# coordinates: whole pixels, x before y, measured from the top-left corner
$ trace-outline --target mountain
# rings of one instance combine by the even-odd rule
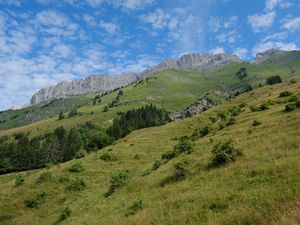
[[[118,76],[113,76],[105,75],[97,76],[93,75],[81,80],[76,80],[69,82],[65,81],[59,82],[56,86],[52,86],[42,89],[33,95],[31,99],[31,104],[37,104],[44,101],[55,99],[64,98],[76,95],[89,93],[94,92],[98,92],[103,93],[129,84],[141,77],[145,77],[150,75],[156,72],[162,71],[166,69],[189,70],[195,70],[199,71],[210,70],[218,68],[229,64],[233,62],[241,62],[237,56],[232,56],[224,54],[218,54],[214,55],[210,54],[188,54],[184,55],[177,60],[171,60],[165,61],[156,66],[145,71],[141,73],[125,73]]]
[[[101,101],[94,105],[93,100],[100,92],[79,95],[50,100],[18,110],[12,110],[0,113],[0,135],[10,135],[19,132],[26,132],[32,135],[45,133],[59,126],[63,126],[66,128],[71,128],[81,123],[92,121],[102,126],[106,126],[111,123],[117,113],[140,107],[146,104],[154,104],[164,108],[170,112],[174,118],[180,118],[187,113],[192,112],[198,112],[210,105],[202,104],[207,98],[214,101],[214,104],[219,103],[236,94],[244,91],[251,85],[254,89],[265,83],[266,79],[273,75],[279,75],[285,81],[296,80],[300,78],[300,51],[291,51],[272,55],[263,63],[257,64],[245,62],[233,62],[219,68],[201,71],[191,70],[165,69],[170,67],[170,64],[177,68],[177,61],[165,61],[158,66],[150,70],[139,76],[139,80],[134,82],[122,89],[124,94],[114,106],[109,108],[109,112],[103,113],[104,107],[109,105],[116,99],[118,91],[111,92],[106,95],[101,97]],[[73,117],[58,121],[58,116],[61,111],[66,114],[76,109],[80,112],[80,116]],[[236,75],[243,67],[246,72],[246,77],[241,79]]]

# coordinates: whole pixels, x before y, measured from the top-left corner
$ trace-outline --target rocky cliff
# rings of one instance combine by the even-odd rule
[[[151,68],[141,73],[127,73],[117,76],[104,75],[98,76],[88,76],[87,78],[80,80],[76,80],[69,82],[65,81],[59,82],[56,86],[52,86],[42,89],[32,96],[31,104],[37,104],[44,101],[54,99],[61,98],[65,98],[73,95],[84,94],[98,91],[99,92],[105,92],[119,87],[124,86],[136,80],[140,77],[144,77],[149,75],[155,72],[161,71],[167,69],[190,70],[198,70],[198,71],[215,69],[226,65],[233,62],[238,62],[242,61],[236,56],[234,56],[223,54],[195,54],[188,54],[184,55],[176,60],[167,60],[162,62],[158,65]]]

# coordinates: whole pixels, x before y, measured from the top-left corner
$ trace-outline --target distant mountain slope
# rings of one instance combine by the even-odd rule
[[[54,86],[47,87],[42,89],[32,96],[31,104],[37,104],[44,101],[60,98],[64,98],[80,94],[85,94],[98,91],[96,92],[102,93],[127,85],[135,81],[139,78],[147,76],[159,71],[167,69],[188,70],[195,70],[199,71],[215,69],[229,64],[233,62],[240,62],[239,58],[235,56],[231,56],[223,54],[218,54],[214,55],[210,54],[188,54],[184,55],[177,60],[172,60],[166,61],[157,66],[138,74],[130,73],[125,73],[118,76],[113,76],[105,75],[99,76],[93,75],[81,80],[75,80],[70,82],[64,81]]]
[[[154,72],[137,81],[122,90],[126,93],[115,106],[111,108],[104,114],[102,109],[116,98],[117,92],[111,93],[101,98],[101,103],[93,104],[93,98],[96,94],[85,95],[63,99],[54,102],[60,103],[50,106],[48,102],[39,104],[34,106],[35,110],[34,112],[31,107],[20,110],[14,110],[0,114],[0,130],[16,128],[4,131],[0,131],[0,135],[9,134],[20,131],[35,133],[36,132],[45,132],[50,131],[61,125],[69,128],[90,120],[98,124],[107,125],[115,116],[117,112],[125,111],[132,108],[137,108],[148,103],[153,103],[162,107],[170,111],[175,111],[182,110],[188,107],[196,101],[202,98],[210,98],[216,102],[219,102],[236,93],[245,90],[246,87],[250,85],[255,88],[260,84],[264,84],[267,77],[274,75],[280,75],[283,80],[300,79],[300,55],[298,51],[280,53],[280,59],[277,55],[270,55],[270,60],[260,64],[246,63],[232,63],[221,68],[199,72],[200,71],[165,70]],[[57,122],[58,115],[60,111],[66,113],[80,106],[82,104],[74,105],[77,97],[84,100],[84,106],[78,109],[82,115]],[[247,76],[238,78],[237,74],[241,68],[245,68]],[[29,124],[23,128],[19,126]],[[279,60],[272,59],[276,56]],[[61,106],[64,101],[64,107]],[[73,102],[71,105],[67,102]],[[47,119],[44,121],[38,120]],[[38,121],[38,123],[32,123]]]
[[[189,224],[193,225],[240,224],[264,224],[277,225],[298,224],[300,207],[300,178],[299,174],[300,156],[299,148],[300,144],[300,109],[296,108],[291,112],[285,112],[285,105],[288,104],[289,97],[279,98],[280,93],[286,91],[291,92],[299,97],[300,83],[292,84],[285,83],[273,86],[266,86],[239,96],[223,103],[196,116],[162,126],[135,131],[115,144],[85,157],[62,164],[49,166],[49,168],[4,175],[0,175],[0,224],[6,225],[23,224],[37,224],[52,225],[63,219],[61,224],[84,225],[133,225],[178,225]],[[161,161],[162,154],[169,152],[179,143],[179,138],[183,136],[191,136],[196,129],[204,128],[207,124],[211,130],[206,136],[197,138],[192,141],[193,150],[188,154],[183,153],[166,162]],[[242,155],[226,165],[212,166],[212,150],[218,143],[232,139],[234,148],[241,150]],[[223,121],[219,115],[228,114],[233,107],[243,107],[234,117],[234,122]],[[116,182],[117,188],[111,197],[104,197],[112,182],[121,180],[123,186]],[[80,162],[84,170],[80,172],[70,172],[70,167]],[[252,112],[251,108],[259,107],[268,102],[268,108]],[[124,175],[119,179],[115,178],[120,172]]]

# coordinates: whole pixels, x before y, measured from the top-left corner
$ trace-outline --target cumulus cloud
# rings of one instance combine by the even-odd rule
[[[220,43],[227,43],[232,44],[236,42],[236,41],[240,36],[238,32],[236,31],[230,31],[226,33],[222,33],[216,36],[216,40]]]
[[[283,40],[287,38],[288,37],[288,33],[286,32],[278,32],[280,33],[276,33],[266,36],[265,39],[264,37],[262,41],[265,42],[269,41],[270,40]]]
[[[225,53],[225,52],[224,48],[220,47],[216,47],[218,48],[215,48],[209,51],[210,53],[215,54],[221,54]]]
[[[113,34],[117,33],[118,29],[119,29],[117,25],[115,23],[111,22],[100,21],[100,24],[99,24],[101,28],[102,28],[107,32],[111,34]]]
[[[267,28],[271,27],[273,23],[276,16],[276,12],[274,11],[264,14],[256,14],[248,16],[248,21],[252,28],[255,32],[259,32]]]
[[[283,25],[282,27],[290,31],[293,31],[300,30],[300,17],[294,17],[296,18],[291,18],[286,20]]]
[[[265,10],[270,11],[271,11],[278,6],[282,8],[287,8],[292,6],[293,5],[290,1],[284,0],[266,0],[265,6]]]

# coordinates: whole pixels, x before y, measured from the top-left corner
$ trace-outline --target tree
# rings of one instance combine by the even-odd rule
[[[64,114],[62,110],[59,115],[58,120],[60,120],[64,119]]]
[[[83,143],[80,135],[78,131],[74,128],[72,128],[69,133],[67,137],[65,147],[64,146],[63,160],[65,161],[73,159],[78,151],[80,151],[83,145]]]
[[[108,112],[108,106],[106,106],[103,108],[103,112]]]
[[[269,85],[273,85],[278,83],[282,83],[282,80],[280,76],[279,75],[275,75],[275,76],[268,77],[266,81],[266,84]]]

